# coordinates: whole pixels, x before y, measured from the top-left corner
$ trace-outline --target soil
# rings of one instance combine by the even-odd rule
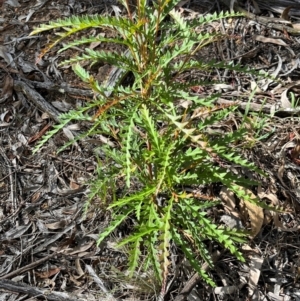
[[[0,77],[1,81],[0,110],[0,300],[154,300],[158,298],[160,288],[151,274],[136,275],[132,280],[126,276],[126,251],[115,248],[115,241],[126,233],[126,229],[120,229],[104,244],[97,246],[98,234],[109,224],[110,214],[96,196],[86,210],[85,205],[91,192],[88,184],[97,173],[97,154],[95,150],[105,143],[105,137],[97,136],[81,140],[59,153],[59,148],[88,128],[88,124],[81,123],[68,125],[44,145],[38,153],[33,152],[34,147],[45,133],[58,122],[58,115],[78,107],[94,95],[73,73],[70,66],[59,67],[60,62],[79,53],[80,49],[72,49],[58,54],[61,45],[56,45],[40,59],[40,54],[49,42],[53,40],[53,31],[36,36],[29,36],[32,29],[40,24],[74,15],[93,14],[115,14],[118,10],[124,14],[120,4],[114,1],[74,0],[49,1],[7,0],[2,6],[0,14]],[[217,284],[218,288],[209,288],[193,271],[184,259],[173,260],[164,300],[300,300],[300,257],[298,233],[300,229],[299,204],[300,127],[298,102],[299,96],[299,59],[300,37],[257,21],[239,17],[235,23],[227,20],[208,25],[205,30],[216,30],[229,37],[213,43],[197,55],[202,60],[233,61],[254,70],[264,70],[276,76],[277,80],[263,79],[220,71],[213,74],[187,74],[187,78],[222,79],[225,84],[208,87],[196,87],[194,92],[206,96],[217,91],[223,92],[217,104],[225,105],[237,99],[241,115],[247,111],[252,113],[251,117],[264,125],[260,133],[249,127],[249,137],[260,138],[251,148],[245,148],[243,154],[266,173],[259,186],[251,191],[262,200],[281,209],[279,213],[264,210],[262,223],[256,236],[248,241],[242,250],[247,260],[241,263],[212,243],[208,243],[208,247],[215,255],[215,265],[213,269],[206,268]],[[218,194],[223,203],[213,214],[216,220],[228,225],[236,220],[248,227],[253,222],[240,203],[233,205],[230,193],[221,187],[213,187],[213,192]],[[178,8],[188,20],[203,14],[217,12],[227,8],[220,3],[208,1],[185,1]],[[90,70],[100,82],[105,79],[111,67],[101,63]],[[261,16],[273,18],[275,23],[281,20],[262,5]],[[112,45],[103,45],[103,49],[125,51]],[[272,118],[263,120],[260,112],[271,114]],[[238,122],[232,118],[229,127]],[[257,84],[256,93],[250,93]],[[245,9],[253,9],[250,3]],[[174,259],[178,255],[174,247]],[[288,22],[298,23],[295,18]],[[101,33],[110,36],[109,31]]]

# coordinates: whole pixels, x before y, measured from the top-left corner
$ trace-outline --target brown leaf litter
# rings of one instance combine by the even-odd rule
[[[74,14],[113,13],[124,13],[116,2],[63,0],[58,3],[44,1],[35,3],[12,1],[2,4],[0,15],[1,44],[0,53],[0,75],[1,81],[0,106],[0,192],[0,299],[17,298],[27,295],[37,300],[42,296],[51,300],[154,300],[159,290],[151,272],[138,275],[131,281],[126,278],[126,250],[115,249],[116,237],[112,237],[104,244],[98,247],[96,243],[99,232],[109,223],[110,213],[103,211],[100,199],[95,199],[85,213],[83,208],[89,192],[88,184],[98,167],[94,149],[104,143],[113,143],[103,136],[95,137],[85,140],[57,155],[56,150],[80,131],[86,128],[86,124],[77,124],[61,132],[48,142],[41,152],[32,155],[32,147],[56,120],[59,114],[79,105],[94,95],[72,74],[70,68],[59,68],[58,63],[65,58],[55,48],[35,64],[39,54],[50,38],[45,34],[38,37],[27,37],[34,25]],[[249,134],[236,147],[266,173],[267,177],[258,177],[216,158],[215,163],[260,182],[260,187],[248,189],[250,194],[272,206],[285,209],[280,212],[270,212],[243,200],[239,200],[227,190],[216,187],[199,187],[192,193],[200,199],[221,198],[222,204],[207,214],[225,225],[253,231],[251,238],[242,250],[247,262],[242,264],[233,259],[227,252],[220,252],[218,244],[207,242],[207,248],[214,252],[215,266],[211,271],[205,263],[203,267],[217,283],[217,288],[208,288],[198,275],[193,275],[191,268],[179,251],[174,248],[171,258],[171,273],[167,284],[168,292],[164,300],[184,300],[187,295],[195,300],[209,300],[216,296],[221,300],[291,300],[299,295],[299,249],[298,234],[300,222],[299,217],[299,137],[300,132],[299,107],[292,102],[292,95],[298,100],[300,91],[298,86],[299,68],[298,53],[300,48],[299,37],[293,34],[297,29],[295,15],[300,11],[290,6],[292,1],[281,0],[283,8],[275,17],[269,12],[279,7],[271,7],[265,0],[259,0],[245,6],[239,1],[232,1],[252,14],[250,19],[241,18],[208,24],[205,30],[220,32],[228,37],[212,44],[195,55],[202,60],[212,59],[238,62],[257,70],[261,69],[273,74],[276,80],[263,79],[221,71],[210,74],[203,72],[187,74],[177,80],[185,81],[195,78],[223,81],[210,87],[193,87],[191,92],[204,98],[216,92],[222,92],[222,96],[216,102],[220,105],[237,105],[241,112],[263,112],[273,115],[268,124],[254,115],[248,119]],[[210,1],[183,1],[177,9],[189,20],[219,8]],[[230,115],[228,119],[211,130],[221,133],[232,131],[241,123],[242,118]],[[99,79],[107,66],[100,66],[92,71]],[[263,122],[263,129],[256,137],[255,122]],[[202,119],[206,111],[198,110],[194,115]],[[269,21],[279,20],[282,27],[274,26]],[[70,49],[65,55],[72,56],[78,50]],[[122,238],[124,231],[120,231],[115,234]],[[258,144],[251,143],[259,138]],[[284,26],[292,27],[288,31]],[[103,45],[91,45],[96,48]]]

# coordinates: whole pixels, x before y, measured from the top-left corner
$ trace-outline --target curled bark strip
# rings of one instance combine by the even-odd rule
[[[50,82],[43,82],[31,81],[27,81],[29,84],[36,88],[45,89],[49,91],[54,91],[59,92],[63,94],[65,93],[87,97],[93,97],[94,95],[93,91],[91,90],[79,89],[70,87],[70,86],[65,83],[61,83],[60,85]]]
[[[15,80],[14,83],[14,89],[19,92],[22,92],[26,96],[29,101],[42,111],[47,113],[54,121],[59,122],[59,118],[57,117],[61,114],[50,104],[37,92],[24,82],[23,81]]]

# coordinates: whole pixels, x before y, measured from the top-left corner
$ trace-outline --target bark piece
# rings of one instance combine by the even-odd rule
[[[72,298],[66,293],[52,291],[51,293],[50,290],[44,290],[21,283],[19,283],[9,280],[0,280],[0,289],[7,290],[16,293],[23,293],[33,297],[42,298],[45,300],[56,301],[78,301],[79,299]]]

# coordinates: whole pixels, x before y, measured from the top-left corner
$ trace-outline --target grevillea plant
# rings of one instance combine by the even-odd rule
[[[61,122],[48,132],[37,146],[36,150],[68,123],[74,121],[90,121],[90,130],[80,136],[80,139],[90,135],[102,134],[116,142],[102,147],[103,159],[99,160],[98,173],[91,187],[91,197],[99,195],[112,213],[110,225],[100,233],[98,244],[130,218],[134,225],[128,236],[119,242],[119,246],[126,245],[129,252],[129,271],[133,274],[139,264],[142,254],[144,267],[151,267],[162,284],[163,290],[167,278],[170,261],[170,244],[174,242],[184,254],[194,268],[209,284],[214,285],[214,281],[201,267],[199,256],[212,267],[213,263],[207,247],[207,241],[214,241],[227,249],[240,260],[245,260],[236,245],[244,241],[244,234],[234,229],[227,229],[213,222],[207,215],[207,209],[217,205],[217,201],[197,197],[186,188],[215,183],[224,184],[240,198],[259,204],[240,187],[254,184],[241,176],[233,174],[221,164],[222,160],[257,172],[254,165],[249,163],[235,152],[234,145],[243,139],[247,130],[241,125],[235,132],[219,135],[210,135],[208,129],[224,119],[237,108],[235,106],[219,107],[214,104],[218,94],[203,98],[192,93],[192,87],[210,84],[200,80],[186,82],[178,79],[184,73],[196,70],[206,71],[220,68],[243,72],[251,72],[241,67],[221,62],[204,62],[196,58],[195,54],[208,44],[221,37],[216,33],[198,33],[201,26],[223,18],[236,17],[234,13],[211,14],[186,22],[175,8],[180,0],[158,0],[149,5],[146,0],[138,0],[133,13],[127,0],[120,0],[127,10],[126,16],[83,16],[54,21],[35,29],[32,34],[36,34],[48,30],[55,30],[58,39],[49,46],[48,50],[63,39],[70,39],[60,52],[74,46],[79,47],[96,42],[121,44],[128,50],[122,54],[85,48],[84,53],[63,62],[63,64],[72,64],[74,71],[82,81],[88,84],[95,93],[95,97],[83,106],[60,116]],[[82,62],[96,63],[105,62],[123,70],[124,75],[130,73],[132,80],[131,84],[123,85],[121,80],[110,85],[98,82],[87,70]],[[98,36],[83,36],[77,40],[71,39],[77,33],[92,28],[105,28],[115,33],[113,38]],[[117,187],[120,182],[127,184],[121,189]]]

